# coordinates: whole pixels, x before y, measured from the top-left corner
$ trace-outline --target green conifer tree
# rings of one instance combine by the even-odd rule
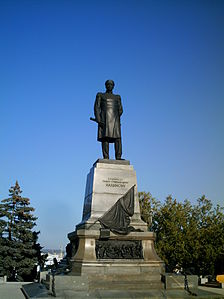
[[[36,241],[32,229],[36,224],[35,222],[37,218],[33,216],[34,208],[30,207],[30,199],[21,196],[22,191],[17,181],[16,184],[9,189],[9,198],[2,200],[0,207],[0,237],[0,247],[1,255],[0,270],[2,275],[7,275],[8,279],[14,279],[16,275],[16,280],[30,280],[30,276],[35,265],[38,260],[38,254],[34,245]]]

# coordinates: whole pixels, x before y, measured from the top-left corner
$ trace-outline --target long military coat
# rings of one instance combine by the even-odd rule
[[[97,93],[94,108],[94,112],[96,120],[98,123],[98,141],[102,141],[106,140],[110,142],[114,142],[116,138],[121,138],[120,117],[123,112],[122,104],[121,102],[121,98],[119,95],[115,95],[111,93]]]

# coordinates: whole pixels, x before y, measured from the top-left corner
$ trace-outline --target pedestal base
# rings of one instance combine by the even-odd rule
[[[89,290],[102,289],[114,289],[119,290],[132,289],[139,290],[143,288],[146,289],[159,289],[163,288],[163,284],[161,282],[161,277],[165,272],[163,261],[159,258],[155,251],[154,246],[155,234],[152,232],[132,232],[127,235],[116,235],[110,232],[109,238],[101,239],[99,230],[91,230],[89,231],[84,229],[82,230],[78,230],[68,235],[71,243],[78,245],[77,251],[71,259],[72,270],[69,275],[88,277]]]
[[[71,247],[71,271],[69,275],[73,277],[80,277],[85,279],[85,285],[89,291],[100,290],[139,290],[159,289],[163,288],[161,277],[165,271],[163,262],[158,256],[154,248],[155,234],[147,231],[147,224],[141,220],[138,197],[136,173],[129,161],[103,160],[104,159],[95,161],[88,175],[87,179],[82,222],[76,226],[76,230],[68,235]],[[135,230],[126,235],[112,233],[109,228],[101,228],[100,223],[98,219],[111,209],[116,202],[130,190],[130,188],[134,188],[134,213],[130,220],[130,224]]]

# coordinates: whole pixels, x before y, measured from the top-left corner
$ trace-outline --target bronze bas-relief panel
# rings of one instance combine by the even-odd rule
[[[114,240],[96,240],[96,255],[97,259],[143,259],[143,253],[142,242],[139,240],[128,241]]]

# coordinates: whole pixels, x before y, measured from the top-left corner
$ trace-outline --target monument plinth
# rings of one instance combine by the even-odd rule
[[[93,165],[87,177],[82,221],[76,226],[76,230],[68,235],[72,247],[71,262],[72,268],[70,275],[87,277],[89,282],[89,288],[93,290],[100,288],[105,289],[109,288],[120,289],[128,288],[133,289],[138,289],[144,287],[145,289],[162,288],[161,276],[164,272],[164,264],[158,256],[154,248],[155,233],[147,231],[147,224],[141,220],[140,211],[137,193],[137,182],[135,170],[129,161],[121,160],[109,160],[99,159]],[[131,231],[126,234],[113,233],[110,229],[103,227],[99,219],[114,207],[113,206],[133,187],[134,212],[130,220]]]
[[[131,219],[131,225],[144,231],[147,231],[147,224],[141,220],[139,205],[137,198],[137,184],[136,173],[132,165],[130,165],[130,161],[124,160],[118,160],[98,159],[93,165],[87,177],[85,195],[83,211],[82,222],[77,225],[77,229],[84,228],[92,230],[95,228],[99,229],[100,225],[97,220],[105,214],[117,201],[120,198],[134,185],[134,214]]]

